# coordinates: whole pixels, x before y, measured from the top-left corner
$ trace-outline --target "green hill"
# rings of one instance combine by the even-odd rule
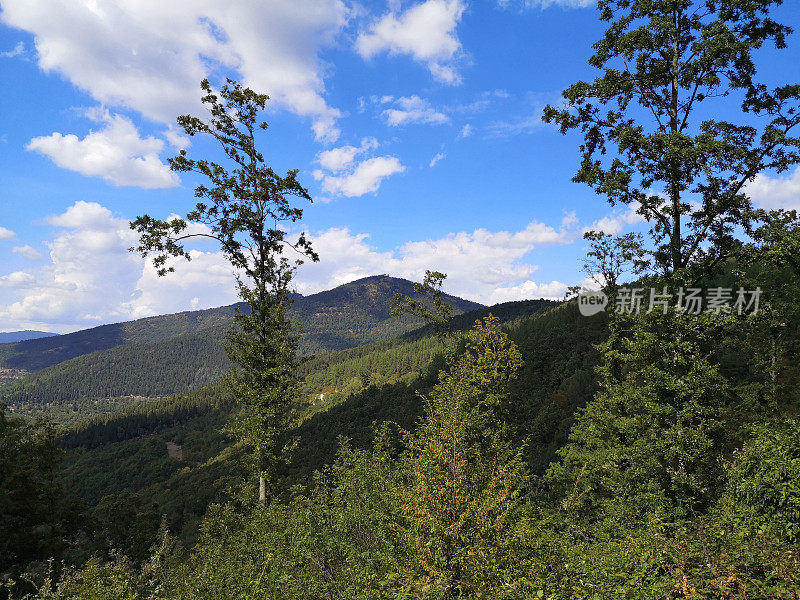
[[[117,494],[136,506],[147,507],[154,501],[176,529],[191,534],[207,503],[219,499],[220,489],[209,484],[235,469],[237,450],[220,432],[232,407],[223,387],[217,384],[196,391],[133,406],[115,415],[99,416],[75,426],[59,443],[69,451],[60,476],[67,488],[92,506],[107,494]],[[406,428],[413,428],[423,411],[420,395],[434,384],[441,361],[441,347],[434,337],[413,333],[395,339],[311,358],[302,365],[307,403],[299,407],[300,423],[290,435],[299,441],[285,474],[287,485],[307,481],[312,472],[333,460],[341,436],[347,437],[356,448],[371,444],[373,424],[391,420]],[[504,304],[453,319],[463,329],[488,312],[504,314],[507,327],[522,351],[525,362],[523,373],[512,393],[520,437],[533,440],[525,450],[530,464],[539,474],[552,459],[554,451],[564,443],[576,409],[585,404],[595,391],[592,374],[598,357],[592,346],[606,335],[605,315],[590,318],[580,317],[574,303],[552,307],[553,302],[535,301]],[[184,459],[177,461],[167,456],[166,442],[181,444]]]
[[[163,396],[195,389],[219,380],[229,366],[224,349],[225,334],[231,327],[236,305],[214,309],[181,313],[104,326],[57,337],[0,346],[0,356],[7,368],[24,369],[35,372],[0,387],[0,401],[17,410],[29,412],[45,409],[60,420],[72,420],[89,414],[108,412],[131,403],[133,399]],[[396,319],[389,315],[390,300],[396,293],[413,294],[413,282],[386,276],[374,276],[340,286],[332,290],[296,299],[291,313],[299,327],[299,351],[304,355],[340,350],[395,337],[418,328],[422,323],[410,318]],[[457,313],[482,308],[479,304],[448,296]]]

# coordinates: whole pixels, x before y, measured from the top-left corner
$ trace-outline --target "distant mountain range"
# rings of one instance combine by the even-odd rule
[[[225,335],[232,325],[237,305],[152,317],[123,323],[101,326],[69,334],[0,345],[0,369],[14,370],[18,379],[0,387],[0,402],[23,408],[70,406],[80,410],[98,400],[134,396],[153,397],[194,389],[219,380],[229,366],[224,349]],[[301,354],[307,355],[351,348],[368,343],[393,338],[422,326],[420,321],[409,318],[398,319],[389,315],[390,300],[396,293],[413,295],[413,282],[383,275],[364,278],[318,294],[296,297],[291,312],[300,329],[299,340]],[[459,314],[483,308],[480,304],[451,296],[444,296]]]
[[[0,344],[19,342],[23,341],[57,336],[59,334],[48,332],[29,330],[21,330],[23,331],[5,332],[0,332]]]
[[[308,296],[296,295],[292,309],[292,318],[300,325],[301,353],[306,354],[349,348],[373,341],[394,337],[419,326],[421,322],[410,319],[396,319],[389,316],[390,299],[397,293],[413,295],[413,283],[404,279],[381,275],[368,277]],[[0,344],[0,367],[36,371],[79,356],[124,345],[155,342],[212,330],[221,339],[232,323],[236,308],[245,305],[232,305],[223,307],[151,317],[120,323],[100,326],[64,335],[46,334]],[[457,314],[481,308],[481,304],[447,295],[446,300],[454,306]]]

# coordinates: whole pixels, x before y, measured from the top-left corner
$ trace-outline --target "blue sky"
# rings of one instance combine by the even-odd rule
[[[169,173],[165,160],[188,142],[174,127],[174,116],[187,112],[199,113],[199,79],[232,76],[271,96],[263,145],[269,163],[280,169],[297,168],[316,202],[306,208],[303,228],[310,233],[323,260],[298,271],[297,290],[308,294],[378,272],[418,279],[428,267],[448,272],[447,291],[488,304],[532,297],[558,297],[581,280],[582,233],[588,226],[614,232],[642,227],[630,210],[613,209],[586,187],[570,182],[578,163],[578,137],[562,135],[540,121],[541,108],[575,80],[595,75],[586,60],[603,29],[590,0],[426,0],[354,3],[343,0],[202,0],[163,2],[148,0],[0,0],[0,186],[0,331],[33,328],[60,332],[155,314],[227,304],[235,300],[230,271],[212,246],[197,246],[192,263],[180,264],[174,276],[158,279],[149,266],[125,250],[133,243],[125,222],[146,211],[162,218],[192,207],[194,179]],[[761,206],[792,206],[800,195],[800,171],[760,176],[751,191]],[[785,51],[764,50],[760,62],[767,80],[798,79],[800,41],[795,33]],[[775,13],[783,21],[800,27],[800,11],[793,1]],[[215,149],[194,139],[188,152],[204,156]]]

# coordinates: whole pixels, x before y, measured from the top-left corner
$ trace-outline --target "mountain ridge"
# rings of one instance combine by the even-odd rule
[[[301,350],[306,354],[349,347],[403,333],[414,328],[416,321],[405,319],[405,326],[387,325],[389,300],[396,293],[413,294],[413,282],[384,275],[376,275],[349,282],[328,290],[305,296],[296,293],[291,311],[293,319],[301,324]],[[194,311],[184,311],[104,325],[55,336],[0,344],[0,368],[17,369],[34,372],[83,355],[124,345],[159,341],[231,324],[237,308],[246,306],[242,302],[230,305]],[[446,294],[446,300],[454,304],[457,313],[474,310],[484,305]],[[351,318],[358,307],[363,308],[356,317],[361,328],[343,328],[342,315],[349,307]],[[362,301],[364,297],[371,299],[367,304]]]
[[[0,367],[10,371],[5,379],[11,381],[0,387],[0,400],[15,410],[34,412],[43,409],[63,413],[69,418],[116,409],[131,402],[131,397],[151,398],[188,391],[218,381],[230,366],[224,348],[225,337],[231,326],[237,305],[143,319],[114,326],[102,326],[52,339],[7,345],[0,349]],[[311,355],[352,348],[373,342],[391,339],[412,331],[424,325],[419,319],[390,317],[389,309],[391,299],[396,293],[412,294],[414,284],[410,281],[384,276],[372,276],[313,295],[297,298],[292,308],[292,317],[299,324],[298,349],[301,355]],[[452,296],[446,296],[456,315],[486,307]]]
[[[30,340],[57,336],[59,334],[48,332],[33,330],[18,330],[20,331],[0,332],[0,344],[8,343],[12,343]]]

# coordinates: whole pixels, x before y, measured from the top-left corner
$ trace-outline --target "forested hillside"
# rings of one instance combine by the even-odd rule
[[[24,378],[13,372],[12,382],[0,387],[0,401],[22,411],[45,409],[54,417],[66,422],[87,415],[112,411],[130,401],[129,397],[156,397],[191,390],[219,380],[229,366],[224,347],[226,335],[231,327],[235,307],[183,313],[101,327],[54,338],[1,346],[8,353],[7,364],[25,364],[29,368],[44,368]],[[405,280],[376,275],[318,294],[294,299],[292,317],[297,320],[300,354],[307,354],[347,348],[379,340],[387,340],[422,324],[413,318],[389,318],[389,301],[397,293],[410,293],[414,284]],[[478,304],[448,296],[458,312],[480,308]],[[88,348],[99,346],[115,346],[87,353]],[[80,355],[60,363],[62,357],[76,353]]]
[[[208,328],[231,323],[236,306],[229,306],[198,311],[189,311],[170,315],[150,317],[127,322],[101,326],[68,334],[8,344],[0,344],[0,364],[5,367],[35,371],[54,365],[79,356],[128,344],[155,342],[204,330]]]
[[[422,325],[420,321],[389,319],[389,301],[396,293],[411,294],[412,282],[387,276],[373,276],[339,286],[335,289],[308,296],[295,295],[291,314],[300,327],[301,352],[305,354],[347,348],[377,340],[388,339]],[[236,308],[245,306],[241,304],[231,306],[152,317],[121,323],[101,326],[68,334],[13,343],[0,343],[0,367],[36,371],[65,361],[75,357],[123,345],[155,342],[216,328],[218,335],[231,325]],[[447,296],[458,313],[481,308],[480,304],[458,298]]]
[[[208,502],[219,497],[220,488],[211,484],[236,467],[234,442],[220,434],[233,407],[225,387],[217,384],[196,391],[138,404],[116,414],[82,421],[60,438],[58,444],[68,452],[60,477],[64,488],[92,506],[111,493],[140,512],[150,508],[155,500],[160,511],[169,517],[172,528],[191,538]],[[443,345],[433,336],[415,332],[397,339],[314,357],[302,364],[305,404],[297,407],[299,423],[289,435],[299,441],[284,474],[287,489],[294,483],[309,483],[312,472],[335,460],[342,436],[358,449],[371,447],[374,425],[391,421],[411,430],[422,415],[423,405],[418,393],[429,391],[443,362]],[[563,444],[576,408],[583,405],[593,394],[592,369],[598,359],[592,345],[602,340],[607,331],[603,314],[589,320],[579,316],[574,303],[556,307],[551,302],[531,301],[497,305],[497,312],[505,315],[511,337],[522,347],[526,367],[514,390],[520,427],[516,435],[536,440],[528,449],[528,461],[537,472],[542,472],[552,457],[553,450]],[[454,328],[467,330],[475,319],[495,311],[494,307],[453,319]],[[184,461],[171,460],[165,451],[168,440],[182,445]],[[185,499],[176,505],[176,496]]]

